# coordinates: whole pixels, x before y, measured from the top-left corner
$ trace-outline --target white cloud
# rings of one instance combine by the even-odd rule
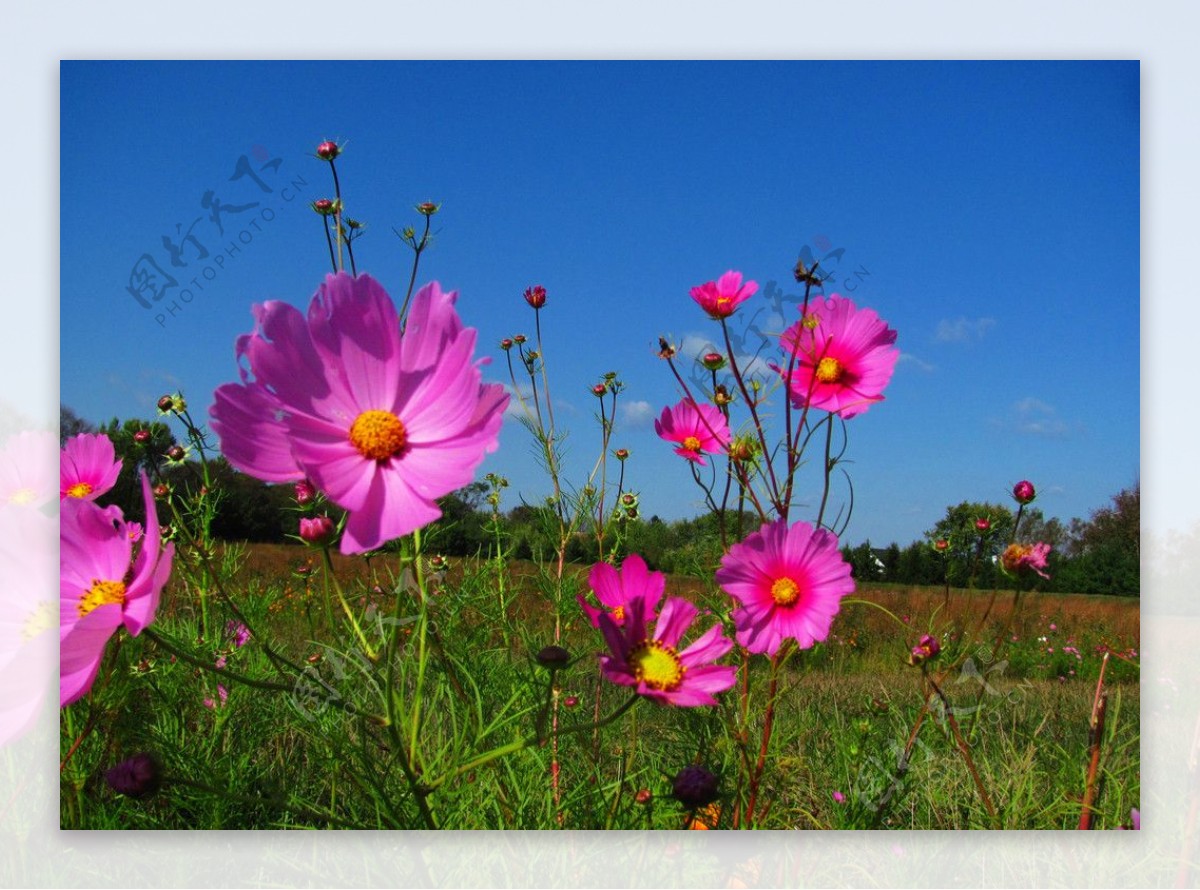
[[[636,429],[649,427],[656,414],[654,408],[649,402],[642,400],[623,402],[620,407],[620,423],[623,428]]]
[[[898,364],[911,364],[923,372],[928,373],[935,371],[935,366],[924,361],[909,353],[902,352],[898,359]]]
[[[1013,404],[1010,424],[1017,432],[1028,435],[1056,438],[1064,437],[1069,431],[1069,424],[1061,418],[1054,407],[1034,397],[1026,397]]]
[[[952,320],[944,319],[939,321],[934,338],[939,342],[961,342],[982,339],[988,331],[996,324],[995,319],[985,317],[972,320],[962,317]]]

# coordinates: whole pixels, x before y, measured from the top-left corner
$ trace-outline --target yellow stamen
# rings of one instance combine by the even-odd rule
[[[403,451],[407,443],[406,430],[400,419],[390,412],[381,410],[369,410],[360,414],[352,424],[349,434],[350,441],[365,457],[381,462],[387,460]]]
[[[836,359],[828,356],[821,359],[818,364],[815,373],[818,380],[823,383],[834,383],[838,382],[844,372],[844,366]]]
[[[29,641],[54,626],[55,618],[52,603],[43,600],[27,617],[21,632],[21,636],[24,641]]]
[[[67,492],[68,496],[76,498],[83,498],[92,493],[94,489],[90,483],[84,482],[78,482],[68,488]]]
[[[686,671],[675,649],[654,640],[647,640],[632,649],[629,662],[634,671],[635,677],[651,689],[667,692],[677,689],[681,684]]]
[[[625,611],[624,606],[618,606],[611,610],[610,614],[613,620],[618,624],[623,623],[625,616]]]
[[[699,452],[701,448],[701,442],[696,436],[687,436],[680,445],[685,450],[693,452]]]
[[[776,604],[782,607],[792,606],[799,598],[800,592],[799,586],[790,578],[784,577],[776,580],[771,587],[771,595]]]
[[[105,581],[93,580],[92,587],[81,596],[77,609],[79,617],[82,618],[101,605],[124,603],[126,588],[124,583],[120,581]]]

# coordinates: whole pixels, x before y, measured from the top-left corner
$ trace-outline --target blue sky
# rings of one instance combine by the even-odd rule
[[[627,386],[614,443],[634,452],[627,471],[646,513],[672,518],[699,513],[699,496],[682,461],[653,432],[652,417],[680,396],[655,352],[659,334],[698,347],[718,332],[687,296],[688,288],[733,269],[791,296],[799,293],[790,271],[802,248],[836,256],[834,290],[872,307],[897,330],[902,357],[884,402],[848,423],[856,509],[845,540],[906,544],[962,499],[1003,501],[1013,482],[1029,477],[1043,493],[1037,504],[1050,516],[1084,516],[1137,478],[1139,463],[1139,65],[1135,62],[1071,63],[136,63],[64,63],[61,70],[61,386],[63,402],[90,419],[152,415],[156,396],[179,388],[204,411],[216,386],[234,379],[233,338],[251,329],[250,303],[274,297],[304,307],[330,264],[320,225],[306,203],[330,192],[327,168],[310,154],[325,137],[346,143],[339,168],[349,213],[370,226],[356,252],[360,266],[402,297],[411,259],[391,229],[419,223],[411,205],[426,199],[443,203],[420,277],[460,290],[459,310],[494,360],[489,379],[505,380],[498,340],[533,327],[523,288],[540,282],[550,293],[542,324],[560,421],[570,430],[570,477],[590,464],[598,437],[589,387],[604,372],[617,370]],[[506,423],[499,450],[480,470],[501,472],[532,501],[547,493],[520,425]],[[126,288],[144,254],[177,282],[162,301],[144,309]],[[243,155],[270,193],[245,175],[230,182]],[[172,266],[162,236],[182,245],[179,267]]]

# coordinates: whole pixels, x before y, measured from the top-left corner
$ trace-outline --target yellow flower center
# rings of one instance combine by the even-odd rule
[[[18,490],[11,494],[7,499],[9,503],[20,506],[26,505],[33,502],[36,498],[37,494],[35,490],[29,487],[25,487]]]
[[[55,618],[52,603],[43,600],[27,617],[21,632],[21,636],[24,641],[29,641],[53,627]]]
[[[814,314],[810,314],[802,317],[802,325],[805,329],[814,330],[820,325],[820,318]]]
[[[701,442],[696,436],[687,436],[680,445],[685,450],[693,452],[699,452],[701,448]]]
[[[844,367],[841,362],[834,358],[828,356],[821,359],[816,368],[815,374],[818,380],[823,383],[834,383],[838,382],[844,372]]]
[[[68,496],[76,498],[83,498],[92,493],[94,489],[90,483],[84,482],[78,482],[68,488],[67,492]]]
[[[94,580],[91,588],[83,594],[77,607],[78,615],[81,619],[101,605],[124,603],[126,588],[124,583],[120,581],[104,581]]]
[[[629,659],[636,678],[651,689],[668,692],[677,689],[681,684],[686,671],[675,649],[653,640],[647,640],[632,649]]]
[[[799,598],[800,592],[799,586],[790,578],[784,577],[776,580],[771,586],[771,595],[776,604],[782,607],[792,606]]]
[[[618,624],[622,624],[625,618],[625,610],[624,606],[618,606],[610,611],[611,618]]]
[[[349,438],[352,444],[367,458],[382,462],[400,453],[405,447],[407,443],[405,427],[399,418],[387,411],[377,410],[369,410],[360,414],[355,420],[350,429]]]

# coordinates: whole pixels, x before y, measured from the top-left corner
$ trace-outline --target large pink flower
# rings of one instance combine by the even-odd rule
[[[135,558],[127,524],[118,507],[101,508],[85,500],[72,498],[63,502],[60,520],[60,702],[63,707],[82,697],[93,685],[109,636],[122,624],[135,637],[153,621],[162,589],[169,576],[175,546],[169,542],[160,553],[160,530],[154,498],[145,475],[141,478],[146,511],[146,528]]]
[[[60,475],[60,499],[77,499],[94,500],[111,489],[116,482],[122,465],[121,460],[117,459],[111,439],[102,434],[79,434],[66,442],[61,454]]]
[[[1040,542],[1034,544],[1010,544],[1002,553],[1000,559],[1003,569],[1010,573],[1015,574],[1021,570],[1028,568],[1044,578],[1050,577],[1044,570],[1047,566],[1047,558],[1052,548],[1048,543]]]
[[[349,513],[340,548],[345,553],[361,553],[425,526],[442,515],[435,500],[469,483],[485,454],[494,450],[508,396],[499,384],[485,384],[474,356],[476,330],[464,327],[454,307],[457,292],[443,292],[435,281],[415,294],[402,335],[393,301],[373,278],[340,274],[328,276],[312,301],[306,317],[287,303],[272,301],[253,307],[258,329],[238,339],[235,353],[249,362],[240,382],[219,387],[210,414],[226,458],[237,468],[268,482],[298,482],[306,478]]]
[[[781,335],[781,344],[786,353],[794,353],[791,374],[782,368],[794,406],[801,408],[807,406],[836,413],[847,419],[867,410],[870,405],[883,399],[882,393],[892,376],[900,351],[893,346],[898,334],[869,309],[859,310],[852,301],[835,294],[826,299],[818,299],[810,304],[808,315]]]
[[[664,408],[660,418],[655,421],[655,431],[662,439],[680,444],[675,453],[702,466],[707,466],[704,453],[720,453],[727,447],[730,440],[730,430],[725,417],[717,407],[710,405],[698,405],[692,401],[685,399],[673,407]]]
[[[738,643],[753,653],[776,654],[785,638],[795,639],[803,650],[826,638],[842,597],[854,591],[850,567],[840,555],[836,535],[802,522],[789,526],[782,519],[765,525],[729,550],[715,576],[717,583],[742,604],[733,613]]]
[[[730,270],[718,279],[690,289],[690,295],[713,319],[729,318],[739,305],[754,294],[758,288],[757,282],[749,281],[742,285],[742,273]]]
[[[53,455],[57,447],[57,438],[49,431],[24,430],[9,437],[0,450],[0,505],[6,504],[37,509],[53,501]]]
[[[657,702],[682,706],[716,705],[714,694],[727,690],[736,683],[736,668],[712,663],[732,649],[732,642],[724,636],[720,624],[716,624],[681,653],[677,647],[698,613],[696,607],[681,598],[668,598],[658,618],[652,636],[647,626],[651,613],[643,596],[635,596],[625,606],[625,620],[622,627],[607,612],[599,615],[599,625],[611,653],[601,657],[601,671],[607,679],[618,684],[636,687],[638,693]]]
[[[580,594],[578,601],[591,621],[593,627],[599,627],[599,618],[601,614],[609,613],[617,625],[622,625],[626,618],[626,608],[635,597],[642,597],[643,605],[649,615],[653,615],[664,593],[665,577],[661,572],[650,572],[642,558],[637,554],[631,554],[624,560],[620,572],[610,564],[601,562],[594,565],[590,572],[588,582],[597,599],[605,608],[600,610],[592,606]]]

